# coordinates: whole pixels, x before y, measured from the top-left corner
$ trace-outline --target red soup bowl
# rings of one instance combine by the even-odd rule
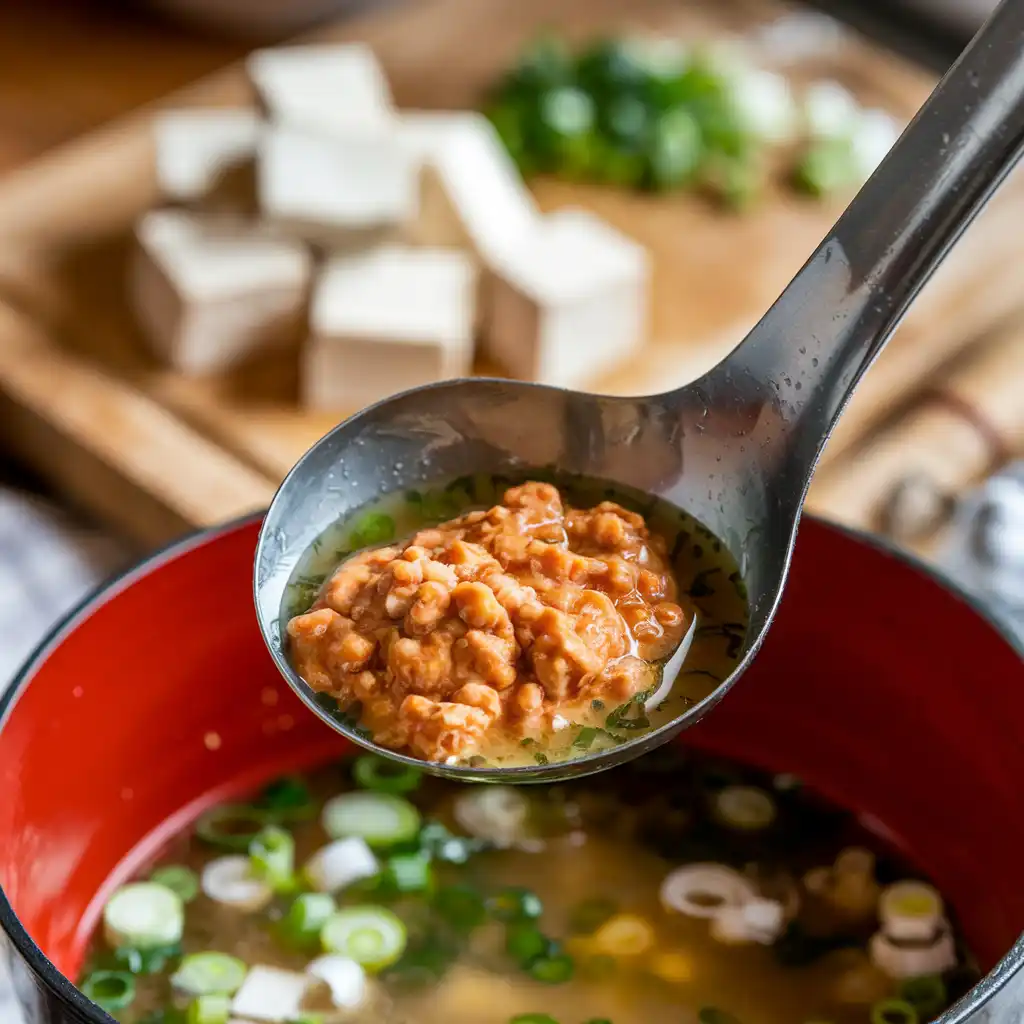
[[[257,629],[251,598],[251,573],[258,521],[248,520],[186,539],[153,557],[88,600],[54,632],[8,689],[0,705],[0,920],[16,994],[28,1024],[111,1021],[72,986],[106,895],[159,849],[165,838],[207,807],[281,774],[336,756],[343,743],[292,695],[272,664]],[[783,609],[754,668],[717,711],[688,734],[686,740],[772,770],[794,772],[840,804],[862,813],[929,872],[955,905],[968,938],[988,974],[943,1020],[1018,1024],[1024,1017],[1024,887],[1020,865],[1024,839],[1024,667],[1018,649],[963,598],[919,567],[861,538],[811,520],[804,524]]]

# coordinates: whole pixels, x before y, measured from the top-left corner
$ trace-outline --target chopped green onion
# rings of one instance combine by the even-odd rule
[[[359,549],[384,544],[394,539],[396,529],[394,520],[389,516],[382,513],[370,512],[363,515],[356,521],[349,535],[349,544],[354,549]]]
[[[258,800],[259,807],[266,810],[270,816],[279,821],[295,821],[308,819],[315,814],[315,802],[305,782],[298,776],[285,776],[272,782],[265,787]]]
[[[540,1013],[526,1013],[514,1016],[509,1020],[508,1024],[559,1024],[556,1020],[548,1014]]]
[[[931,1020],[944,1010],[949,1003],[947,987],[942,977],[937,975],[926,975],[905,979],[900,985],[899,998],[910,1004],[916,1009],[921,1020]]]
[[[557,954],[553,956],[541,956],[534,960],[527,969],[529,974],[533,979],[549,984],[561,984],[571,979],[574,971],[574,963],[571,957],[565,954]]]
[[[181,954],[181,947],[178,942],[167,946],[139,949],[125,946],[115,949],[113,954],[115,962],[133,975],[148,976],[161,973],[169,962]]]
[[[919,1024],[919,1014],[912,1004],[902,999],[886,999],[873,1004],[870,1013],[871,1024]]]
[[[604,1018],[591,1018],[584,1022],[584,1024],[612,1024],[611,1020]]]
[[[570,911],[569,926],[571,931],[578,934],[591,934],[596,931],[607,921],[617,913],[618,905],[613,901],[607,898],[595,897],[581,902]]]
[[[404,794],[417,789],[422,779],[422,773],[411,766],[402,765],[374,755],[365,755],[356,759],[353,768],[353,776],[356,783],[364,789],[383,793]]]
[[[650,724],[649,720],[645,714],[645,703],[652,693],[652,689],[647,689],[634,694],[631,698],[614,709],[606,718],[605,724],[608,729],[632,730],[648,728]]]
[[[181,940],[184,926],[184,906],[180,896],[163,886],[149,881],[125,885],[112,894],[103,911],[104,933],[108,943],[113,948],[128,947],[140,950],[172,946]]]
[[[526,967],[537,958],[555,953],[552,942],[534,924],[527,922],[518,922],[506,926],[505,947],[507,953],[522,966]]]
[[[698,1018],[699,1024],[740,1024],[739,1020],[732,1014],[717,1007],[708,1006],[700,1009],[698,1013]]]
[[[386,861],[383,874],[383,889],[401,893],[423,893],[433,888],[433,875],[429,855],[422,852],[394,855]]]
[[[568,177],[582,176],[590,162],[592,133],[596,119],[594,102],[586,92],[573,86],[562,86],[551,90],[541,97],[537,133],[539,154],[546,165]]]
[[[776,818],[776,807],[775,802],[768,792],[757,787],[742,785],[729,785],[717,791],[712,800],[714,817],[723,825],[742,831],[760,831],[770,826]]]
[[[572,60],[565,42],[551,33],[544,33],[533,40],[522,53],[516,66],[507,79],[507,87],[514,91],[534,91],[564,83],[572,77]]]
[[[593,94],[604,97],[621,96],[644,84],[646,77],[643,67],[636,57],[635,50],[625,41],[608,38],[597,40],[580,53],[576,62],[577,79]]]
[[[357,962],[368,971],[379,971],[397,961],[405,949],[407,941],[407,932],[404,924],[394,913],[383,907],[372,905],[346,907],[332,915],[325,924],[321,932],[321,942],[325,952],[341,954]]]
[[[435,984],[459,957],[462,951],[460,942],[447,930],[439,928],[431,928],[411,941],[399,960],[385,971],[383,976],[389,986],[395,986],[405,989],[416,989]]]
[[[167,1008],[159,1009],[147,1014],[136,1022],[136,1024],[185,1024],[184,1014],[176,1008]]]
[[[198,875],[189,868],[183,865],[165,865],[154,870],[149,880],[154,883],[165,887],[176,893],[184,903],[188,903],[195,899],[199,892],[200,887]]]
[[[818,198],[852,186],[855,182],[856,175],[852,143],[848,137],[823,139],[811,145],[806,151],[794,171],[794,183],[801,190]]]
[[[195,826],[196,835],[206,843],[222,849],[247,852],[251,842],[270,821],[270,816],[266,810],[252,806],[228,804],[216,807],[200,817]]]
[[[102,1009],[111,1014],[124,1009],[132,1003],[136,995],[135,981],[130,973],[100,970],[88,975],[79,986],[80,992]]]
[[[572,745],[575,749],[584,750],[590,749],[594,742],[604,731],[594,727],[582,727],[574,739]]]
[[[487,843],[480,839],[454,835],[442,823],[435,821],[425,823],[419,834],[419,844],[422,851],[426,853],[433,859],[440,862],[459,865],[464,864],[475,854],[486,848]]]
[[[253,838],[249,846],[249,855],[254,877],[266,882],[275,892],[284,893],[293,891],[296,885],[295,874],[295,842],[291,834],[277,826],[268,826]]]
[[[433,902],[434,909],[443,920],[458,931],[468,932],[481,925],[487,920],[487,914],[484,899],[478,891],[471,886],[464,884],[453,884],[442,888],[435,894]]]
[[[408,800],[392,794],[361,791],[334,796],[323,808],[322,821],[325,831],[334,839],[352,836],[363,838],[370,847],[387,847],[410,841],[416,837],[420,828],[420,813]]]
[[[278,930],[282,936],[289,944],[300,947],[307,947],[317,944],[324,925],[337,909],[333,897],[324,891],[314,893],[302,893],[295,898],[279,923]]]
[[[540,917],[543,911],[543,905],[539,897],[532,891],[523,887],[507,887],[486,900],[486,906],[488,913],[497,920],[504,922],[512,922],[532,920]]]
[[[702,156],[702,140],[700,128],[695,118],[686,109],[678,108],[663,114],[655,124],[649,150],[651,184],[658,189],[676,189],[693,178],[700,164]]]
[[[219,995],[232,995],[242,986],[249,968],[241,959],[216,951],[208,951],[185,956],[170,980],[171,984],[175,989],[194,996]]]
[[[229,996],[222,994],[211,994],[197,997],[189,1005],[186,1017],[186,1024],[227,1024],[230,1016],[231,1001]]]

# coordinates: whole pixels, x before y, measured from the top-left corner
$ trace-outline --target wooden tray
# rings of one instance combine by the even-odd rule
[[[224,377],[193,381],[160,369],[146,357],[123,297],[128,232],[136,215],[156,201],[148,109],[50,153],[0,181],[0,309],[0,395],[6,408],[0,427],[7,441],[72,495],[145,542],[156,542],[190,526],[205,525],[265,504],[282,476],[304,450],[344,415],[307,415],[295,403],[295,356],[269,360]],[[723,213],[691,195],[659,199],[543,181],[536,191],[546,209],[569,203],[591,207],[647,245],[655,261],[652,334],[642,358],[593,385],[595,390],[624,394],[654,391],[691,379],[717,362],[761,315],[830,226],[839,209],[778,191],[745,216]],[[384,63],[400,107],[458,108],[471,106],[527,39],[543,26],[557,26],[580,40],[614,29],[646,27],[692,39],[749,31],[785,11],[770,0],[715,0],[686,4],[672,0],[426,0],[349,23],[326,36],[367,40]],[[854,400],[826,456],[845,448],[914,381],[963,345],[968,337],[1024,302],[1014,278],[1015,226],[1024,215],[1024,186],[1009,186],[942,271]],[[838,77],[864,100],[909,118],[931,88],[931,76],[852,36],[838,51],[792,69],[795,77]],[[242,72],[235,67],[168,99],[169,104],[241,105],[252,101]]]

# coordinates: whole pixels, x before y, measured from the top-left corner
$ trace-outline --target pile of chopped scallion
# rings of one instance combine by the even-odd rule
[[[685,188],[700,190],[738,209],[754,199],[777,168],[795,189],[818,196],[856,189],[871,173],[900,134],[894,120],[884,111],[863,109],[846,89],[835,82],[821,81],[798,93],[782,75],[756,66],[737,46],[691,49],[667,38],[616,38],[600,40],[575,53],[561,37],[549,33],[533,41],[492,92],[485,111],[524,177],[547,173],[566,179],[660,192]]]

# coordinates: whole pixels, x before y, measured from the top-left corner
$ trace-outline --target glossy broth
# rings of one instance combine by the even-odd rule
[[[427,890],[398,895],[379,878],[356,883],[336,895],[338,906],[377,904],[391,908],[405,923],[410,942],[401,958],[370,979],[371,995],[358,1011],[301,1018],[310,1024],[507,1024],[520,1013],[548,1015],[523,1024],[584,1024],[597,1020],[620,1024],[878,1024],[898,1018],[878,1015],[888,1001],[910,999],[914,983],[892,979],[872,964],[866,946],[879,925],[873,905],[854,917],[808,887],[810,877],[833,865],[842,849],[867,849],[876,856],[868,881],[880,885],[920,875],[848,815],[822,802],[788,776],[773,776],[672,748],[589,780],[515,790],[528,803],[529,814],[509,849],[466,844],[466,863],[432,862]],[[250,913],[226,907],[202,894],[186,907],[184,941],[158,973],[136,977],[137,997],[114,1016],[125,1024],[177,1024],[188,1020],[169,980],[183,954],[212,950],[233,954],[250,966],[268,965],[301,972],[318,950],[298,950],[281,939],[279,923],[294,897],[278,896],[264,909]],[[769,942],[751,941],[738,945],[716,940],[709,921],[668,909],[659,891],[670,871],[693,863],[712,863],[752,880],[759,897],[785,903],[793,919]],[[568,959],[572,975],[553,984],[534,979],[528,961],[519,961],[506,950],[512,928],[490,907],[473,928],[460,930],[445,923],[440,908],[451,885],[490,901],[511,886],[530,891],[544,907],[539,919],[524,921],[551,942],[546,954]],[[326,799],[354,788],[351,760],[317,771],[307,778],[312,819],[286,825],[295,838],[298,865],[329,841],[318,816]],[[440,822],[461,843],[459,801],[484,789],[424,777],[408,796],[427,823]],[[941,1003],[923,1007],[909,1023],[926,1021],[974,983],[978,974],[958,942],[957,964],[925,986],[942,993]],[[190,830],[177,837],[160,858],[160,865],[187,865],[197,873],[225,852]],[[772,819],[761,829],[721,816],[722,793],[753,789],[770,801]],[[650,943],[639,950],[609,940],[610,921],[640,920]],[[125,967],[100,937],[92,945],[90,970]],[[376,850],[383,865],[394,851]]]
[[[631,489],[591,479],[530,472],[516,479],[551,479],[574,508],[589,508],[608,500],[643,515],[650,530],[667,540],[672,569],[681,597],[697,616],[697,627],[685,664],[666,699],[642,715],[636,701],[615,708],[601,701],[573,716],[573,728],[527,741],[488,745],[486,756],[470,759],[471,766],[516,766],[568,759],[609,747],[662,726],[711,694],[731,673],[739,660],[748,623],[746,589],[734,558],[722,542],[693,517],[669,503]],[[310,609],[324,582],[344,559],[362,548],[378,546],[475,509],[485,509],[500,502],[502,493],[513,481],[506,477],[474,476],[433,487],[391,494],[363,507],[329,528],[301,559],[287,589],[281,617],[282,634],[290,617]],[[319,694],[321,706],[348,724],[358,727],[359,709],[341,710],[330,695]],[[660,665],[654,663],[647,693],[655,691],[660,681]]]

